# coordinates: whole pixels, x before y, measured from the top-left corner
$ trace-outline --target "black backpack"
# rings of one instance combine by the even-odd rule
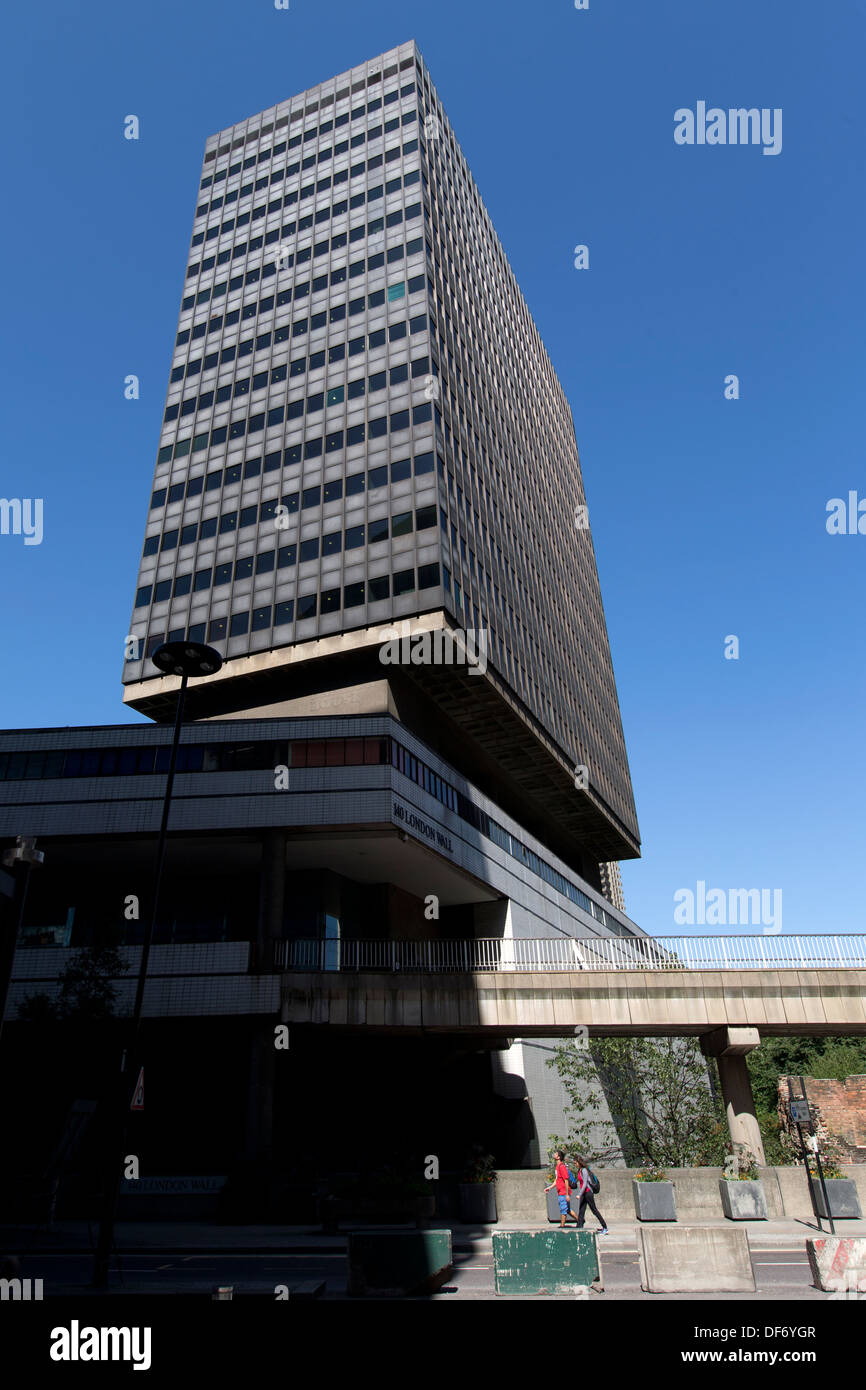
[[[597,1194],[600,1190],[600,1182],[598,1178],[591,1169],[587,1168],[590,1188],[593,1194]]]

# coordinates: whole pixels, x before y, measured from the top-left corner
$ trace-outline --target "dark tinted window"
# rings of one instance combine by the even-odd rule
[[[386,575],[368,580],[368,595],[371,602],[387,599],[390,595],[390,577]]]

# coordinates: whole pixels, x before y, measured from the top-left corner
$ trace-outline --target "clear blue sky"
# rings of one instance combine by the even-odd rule
[[[623,867],[629,913],[648,930],[674,933],[673,892],[686,886],[782,888],[784,931],[863,930],[865,536],[828,536],[825,503],[856,488],[864,498],[864,200],[862,66],[866,11],[852,0],[731,0],[715,7],[688,0],[593,0],[583,13],[569,0],[526,2],[292,0],[288,13],[263,0],[64,4],[51,1],[6,12],[4,451],[0,496],[44,498],[43,544],[2,535],[2,727],[134,721],[120,704],[120,674],[205,136],[411,37],[416,37],[572,406],[575,418],[644,845],[644,860]],[[783,152],[765,157],[759,147],[677,147],[673,138],[675,109],[707,105],[783,108]],[[141,141],[123,140],[123,116],[140,116]],[[141,376],[141,400],[123,400],[125,374]],[[573,246],[589,245],[590,270],[573,269]],[[740,400],[723,399],[726,374],[740,376]],[[740,660],[723,659],[726,635],[740,637]]]

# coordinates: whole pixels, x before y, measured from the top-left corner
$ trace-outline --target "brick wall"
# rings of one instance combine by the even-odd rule
[[[806,1092],[813,1109],[817,1108],[829,1134],[838,1140],[843,1162],[866,1163],[866,1073],[847,1077],[844,1081],[804,1077]],[[787,1103],[788,1095],[787,1076],[779,1079],[779,1100]],[[795,1080],[794,1093],[799,1095],[799,1089]]]

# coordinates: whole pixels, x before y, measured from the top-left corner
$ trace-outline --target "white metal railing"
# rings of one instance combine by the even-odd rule
[[[612,970],[854,969],[866,969],[866,935],[838,934],[802,936],[761,935],[621,938],[617,937],[494,938],[421,940],[293,940],[276,942],[275,965],[280,970],[446,973]]]

